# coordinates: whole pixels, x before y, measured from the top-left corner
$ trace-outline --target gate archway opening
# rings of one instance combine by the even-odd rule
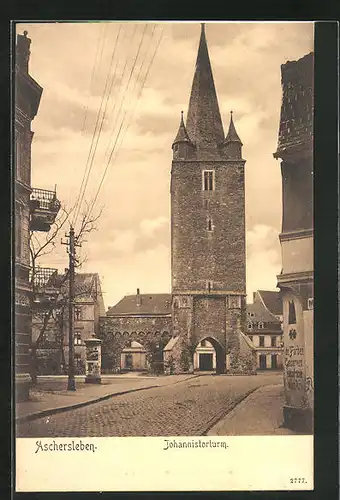
[[[226,361],[226,357],[224,348],[220,344],[217,340],[213,338],[208,336],[200,340],[196,346],[193,357],[194,371],[205,372],[210,373],[212,372],[218,374],[225,373]]]

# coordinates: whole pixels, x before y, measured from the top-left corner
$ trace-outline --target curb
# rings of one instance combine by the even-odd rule
[[[233,410],[241,403],[246,399],[252,394],[260,389],[265,386],[261,386],[250,390],[233,403],[231,407],[225,413],[225,410],[219,413],[219,415],[214,417],[211,420],[209,425],[208,426],[201,435],[204,436],[220,421],[223,419]]]
[[[160,386],[149,386],[140,388],[127,390],[109,394],[101,397],[85,401],[71,405],[54,408],[43,410],[20,417],[15,418],[16,425],[17,424],[28,422],[46,416],[56,414],[83,407],[102,401],[121,395],[138,391],[152,389]]]
[[[182,383],[188,380],[199,377],[201,375],[194,375],[183,380],[177,381],[173,383],[165,384],[163,386],[157,385],[126,390],[105,395],[100,397],[66,406],[63,406],[55,408],[51,408],[26,415],[20,417],[16,417],[15,422],[17,424],[19,424],[42,418],[49,415],[52,415],[80,408],[99,402],[104,401],[113,397],[126,394],[150,389],[162,387],[166,387],[180,383]]]

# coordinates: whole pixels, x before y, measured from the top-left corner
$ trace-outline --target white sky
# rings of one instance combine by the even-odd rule
[[[53,189],[56,183],[58,199],[69,208],[75,203],[83,177],[97,115],[109,69],[116,69],[111,96],[105,101],[107,111],[90,174],[85,199],[91,202],[108,162],[108,155],[123,116],[125,120],[94,211],[105,206],[96,231],[90,234],[80,253],[88,258],[80,271],[100,273],[106,308],[116,303],[123,295],[135,293],[137,287],[144,293],[170,292],[170,174],[172,155],[171,145],[178,128],[181,110],[187,111],[200,33],[200,23],[124,23],[54,23],[17,25],[17,33],[27,30],[31,41],[30,73],[44,89],[38,114],[31,126],[35,133],[32,148],[32,186]],[[280,164],[271,155],[276,150],[281,100],[280,66],[288,60],[296,60],[313,50],[313,23],[206,23],[206,35],[225,133],[229,122],[229,110],[233,110],[236,129],[244,145],[243,156],[246,160],[247,291],[249,300],[256,289],[276,289],[276,276],[281,270],[281,256],[278,238],[281,224],[281,185]],[[67,247],[59,245],[59,238],[54,252],[40,261],[40,265],[64,269],[68,264]],[[141,94],[136,77],[140,68],[142,79],[159,38],[161,40]],[[125,99],[124,93],[143,32],[144,37]],[[100,55],[96,59],[98,39]],[[118,34],[116,50],[112,56]],[[96,70],[92,79],[95,60]]]

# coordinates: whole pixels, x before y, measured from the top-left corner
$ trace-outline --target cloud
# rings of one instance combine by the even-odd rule
[[[171,144],[177,132],[181,110],[187,112],[200,32],[200,23],[148,23],[136,68],[136,76],[143,60],[145,69],[156,40],[163,28],[163,37],[139,99],[133,75],[126,98],[122,100],[145,25],[145,23],[29,23],[18,25],[19,33],[26,29],[31,40],[30,72],[43,89],[39,111],[31,126],[35,132],[32,148],[32,185],[52,190],[56,183],[59,200],[69,207],[75,203],[84,176],[94,128],[119,29],[121,29],[113,65],[116,84],[107,106],[108,116],[102,128],[84,199],[92,200],[106,171],[95,209],[106,206],[98,224],[98,231],[89,235],[88,241],[81,250],[90,257],[84,269],[102,274],[106,304],[112,304],[126,293],[134,293],[137,287],[149,291],[168,291],[170,286],[170,175],[172,155]],[[276,148],[281,101],[281,64],[301,57],[313,49],[313,23],[242,23],[206,23],[206,32],[214,77],[225,131],[228,127],[232,108],[236,128],[243,143],[246,175],[247,276],[249,293],[260,288],[276,288],[276,274],[280,271],[280,249],[278,239],[281,222],[281,182],[280,163],[272,157]],[[48,266],[56,262],[62,269],[68,265],[64,246],[41,262]],[[126,121],[108,166],[108,158],[125,111]],[[82,134],[86,109],[88,122]],[[116,114],[121,107],[120,119]]]

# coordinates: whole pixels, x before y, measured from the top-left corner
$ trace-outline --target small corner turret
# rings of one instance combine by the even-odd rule
[[[243,145],[236,131],[235,126],[233,120],[233,110],[230,113],[230,123],[228,132],[223,145],[225,153],[228,159],[235,159],[237,160],[242,159],[242,147]]]
[[[194,146],[189,137],[184,123],[183,115],[183,111],[181,111],[181,116],[180,125],[175,139],[172,145],[173,153],[173,159],[178,160],[187,158],[194,149]]]

